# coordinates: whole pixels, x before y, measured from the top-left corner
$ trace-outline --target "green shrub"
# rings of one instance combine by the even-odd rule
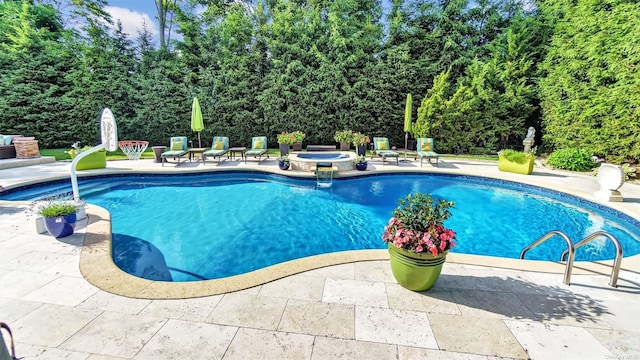
[[[587,150],[576,148],[564,148],[551,153],[547,160],[548,164],[558,169],[562,169],[574,171],[589,171],[596,165],[591,158],[591,154]]]

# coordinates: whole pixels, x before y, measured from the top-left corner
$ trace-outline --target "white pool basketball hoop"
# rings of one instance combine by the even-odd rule
[[[118,149],[117,130],[115,119],[112,113],[109,108],[104,108],[102,112],[100,121],[101,125],[101,141],[105,148],[109,151],[115,151]]]
[[[115,151],[118,149],[117,130],[115,119],[109,108],[104,108],[101,113],[100,122],[101,144],[97,145],[90,149],[82,152],[76,155],[71,164],[70,174],[74,199],[77,205],[81,203],[77,180],[76,167],[79,161],[83,158],[97,151],[104,149],[111,151]]]

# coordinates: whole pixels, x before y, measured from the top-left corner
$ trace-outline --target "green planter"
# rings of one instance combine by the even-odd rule
[[[98,151],[88,155],[80,160],[77,165],[76,170],[98,169],[106,167],[106,151]],[[76,155],[70,153],[73,159]]]
[[[509,172],[528,175],[532,173],[535,162],[535,157],[532,156],[525,159],[524,163],[519,163],[508,160],[507,158],[500,154],[498,154],[499,158],[498,164],[498,168],[500,171]]]
[[[390,242],[388,248],[392,272],[396,280],[402,287],[415,291],[424,291],[430,289],[436,282],[440,274],[448,252],[435,256],[430,253],[423,253],[419,254],[398,248]]]

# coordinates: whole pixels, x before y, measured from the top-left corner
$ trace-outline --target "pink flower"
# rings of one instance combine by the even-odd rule
[[[422,246],[420,245],[419,244],[416,248],[416,252],[419,253],[423,252],[424,250]]]

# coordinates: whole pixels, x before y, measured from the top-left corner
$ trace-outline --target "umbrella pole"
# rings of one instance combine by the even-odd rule
[[[201,145],[200,132],[198,132],[198,140],[199,148],[201,148]]]
[[[407,149],[408,143],[408,132],[405,132],[405,142],[404,153],[404,157],[403,161],[407,161],[407,155],[408,147]]]
[[[408,150],[408,132],[405,132],[405,145],[404,149],[407,150]]]

